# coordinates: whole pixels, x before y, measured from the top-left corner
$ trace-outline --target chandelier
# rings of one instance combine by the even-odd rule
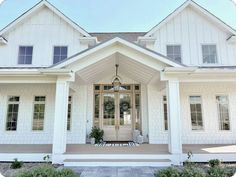
[[[120,79],[118,75],[118,69],[119,65],[117,64],[115,65],[116,69],[116,73],[115,78],[114,78],[112,83],[114,91],[117,92],[119,91],[121,84]]]

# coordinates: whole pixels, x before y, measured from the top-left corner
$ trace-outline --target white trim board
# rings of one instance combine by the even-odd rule
[[[0,36],[2,35],[17,25],[22,21],[30,17],[32,13],[33,13],[38,10],[44,6],[46,6],[48,8],[61,18],[75,29],[86,37],[90,37],[92,36],[77,24],[74,22],[59,10],[54,6],[46,0],[41,0],[40,2],[35,5],[27,11],[13,21],[0,31]]]
[[[192,0],[187,0],[180,6],[170,14],[158,24],[151,29],[151,30],[146,33],[144,37],[149,37],[164,25],[174,18],[176,16],[182,12],[185,8],[190,7],[199,12],[203,15],[204,15],[210,20],[214,23],[221,26],[228,31],[234,35],[236,35],[236,30],[231,27],[217,17],[201,6]]]

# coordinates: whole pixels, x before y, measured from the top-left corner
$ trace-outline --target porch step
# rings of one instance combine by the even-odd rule
[[[160,167],[164,167],[171,166],[172,163],[171,160],[167,159],[65,159],[64,162],[64,166],[147,166]]]

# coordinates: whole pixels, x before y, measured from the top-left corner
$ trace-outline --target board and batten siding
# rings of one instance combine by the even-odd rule
[[[81,44],[79,39],[82,35],[62,19],[46,7],[44,7],[39,10],[35,12],[32,16],[23,21],[14,28],[9,31],[5,36],[9,42],[5,45],[0,45],[0,63],[1,67],[11,67],[18,66],[16,67],[25,66],[25,65],[18,65],[18,54],[19,46],[33,46],[33,54],[32,65],[26,65],[31,67],[42,67],[49,66],[53,64],[53,47],[62,45],[63,46],[68,46],[68,57],[83,50],[87,48],[86,44]]]
[[[0,144],[52,144],[53,138],[54,115],[55,105],[55,84],[0,84]],[[86,131],[86,118],[87,112],[85,106],[86,98],[87,86],[78,86],[75,91],[70,91],[70,95],[72,96],[72,115],[71,120],[72,122],[70,131],[67,131],[67,144],[81,144],[85,143]],[[33,110],[34,96],[46,96],[45,108],[44,127],[42,131],[32,131]],[[8,102],[8,96],[20,96],[19,110],[18,114],[17,129],[16,131],[6,131],[6,121]]]
[[[217,48],[218,64],[221,65],[236,65],[236,44],[230,44],[227,40],[231,35],[230,33],[225,31],[223,28],[216,25],[211,22],[205,17],[197,12],[191,7],[187,7],[180,13],[172,19],[157,30],[153,35],[156,39],[154,47],[148,46],[156,51],[166,55],[166,45],[176,44],[177,45],[181,45],[182,58],[182,62],[187,65],[194,66],[199,66],[203,65],[202,52],[201,44],[216,44]]]

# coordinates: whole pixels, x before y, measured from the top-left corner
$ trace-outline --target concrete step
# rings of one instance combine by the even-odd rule
[[[65,159],[64,162],[64,166],[81,166],[79,167],[86,166],[145,166],[160,167],[164,167],[171,166],[172,163],[171,160],[167,159]]]

